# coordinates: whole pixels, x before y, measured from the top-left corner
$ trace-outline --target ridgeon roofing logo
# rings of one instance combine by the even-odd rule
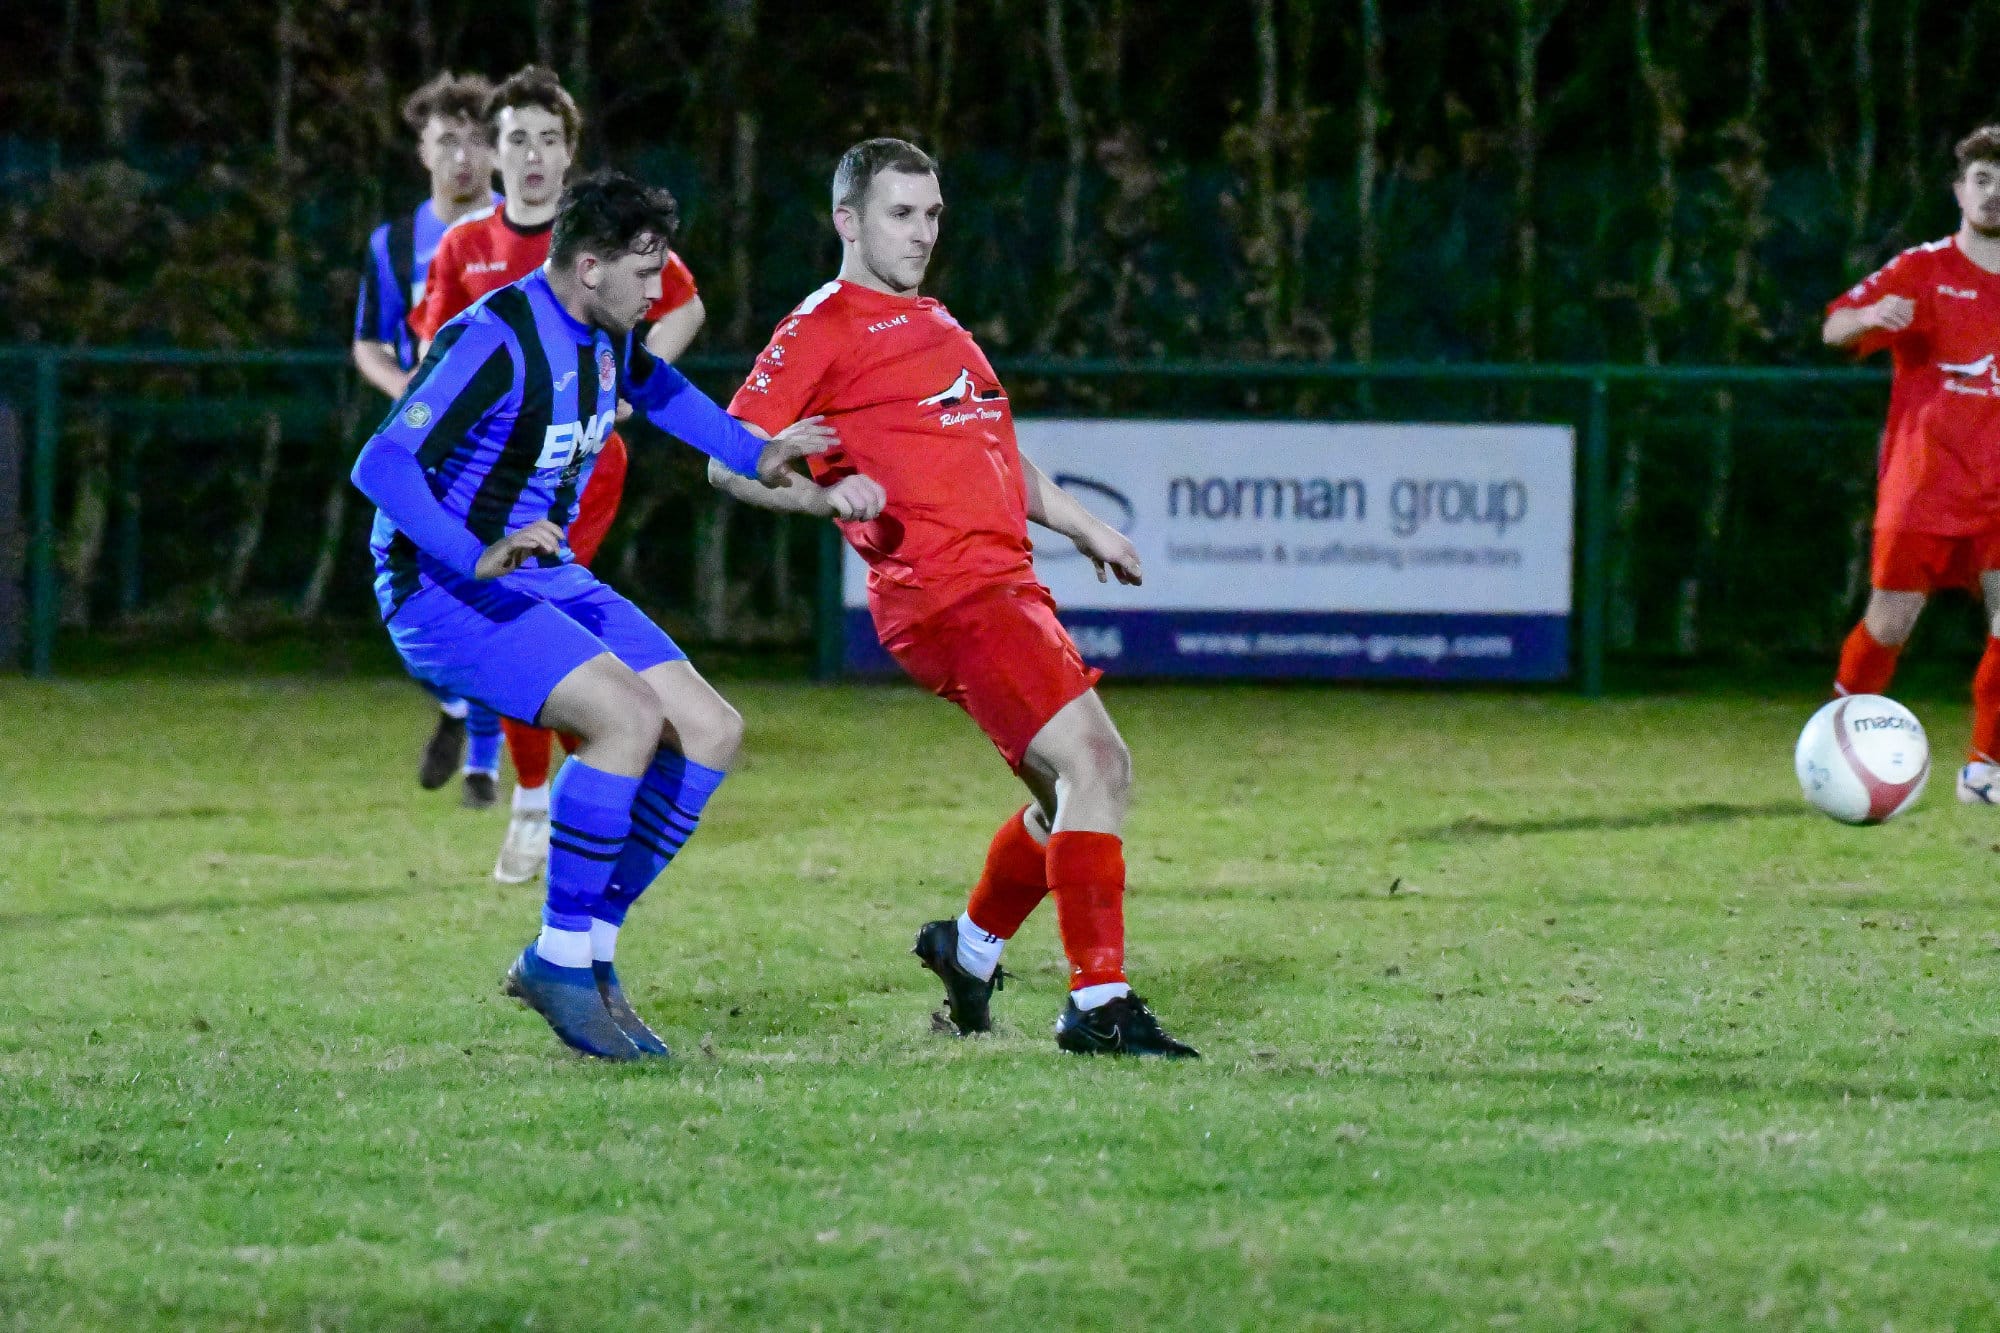
[[[1084,506],[1091,514],[1129,537],[1136,525],[1136,508],[1125,494],[1103,481],[1074,474],[1059,472],[1052,475],[1054,483]],[[1067,542],[1060,543],[1036,544],[1037,559],[1058,559],[1081,558],[1081,552]]]

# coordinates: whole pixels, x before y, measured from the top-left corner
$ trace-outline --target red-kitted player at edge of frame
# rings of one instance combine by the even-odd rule
[[[1973,681],[1974,721],[1967,761],[1955,787],[1962,803],[2000,805],[2000,124],[1981,127],[1957,144],[1953,189],[1962,217],[1955,234],[1908,249],[1829,304],[1823,341],[1863,356],[1887,349],[1894,363],[1891,396],[1879,457],[1869,599],[1863,616],[1844,642],[1836,684],[1836,694],[1882,694],[1889,688],[1900,655],[1930,594],[1955,587],[1981,591],[1990,635]]]

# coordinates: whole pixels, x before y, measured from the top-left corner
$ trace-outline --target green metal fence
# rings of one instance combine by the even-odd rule
[[[1866,525],[1886,376],[1877,369],[1125,361],[1021,358],[998,364],[1018,411],[1078,415],[1429,421],[1554,421],[1574,424],[1579,440],[1575,680],[1587,694],[1602,690],[1607,653],[1777,653],[1822,650],[1850,613],[1865,573]],[[366,613],[365,561],[357,547],[365,514],[343,481],[355,447],[386,404],[358,383],[338,350],[244,352],[0,347],[0,396],[27,419],[28,670],[51,674],[59,626],[70,620],[198,622],[225,606],[269,605],[310,618]],[[734,549],[761,572],[720,610],[769,637],[810,633],[799,609],[838,600],[828,541],[808,525],[757,513],[730,519],[702,486],[698,461],[676,450],[646,475],[600,565],[623,570],[650,608],[718,627],[717,598],[686,582],[687,569]],[[739,356],[701,356],[683,365],[709,392],[726,397],[746,367]]]

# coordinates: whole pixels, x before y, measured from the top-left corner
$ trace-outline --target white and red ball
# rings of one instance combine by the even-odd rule
[[[1806,800],[1829,817],[1851,824],[1879,824],[1901,813],[1917,802],[1930,772],[1928,740],[1917,717],[1901,704],[1879,695],[1855,695],[1834,700],[1817,711],[1802,730],[1795,752],[1795,769]]]

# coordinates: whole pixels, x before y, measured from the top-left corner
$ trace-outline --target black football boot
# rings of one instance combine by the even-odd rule
[[[1199,1058],[1199,1051],[1167,1034],[1143,1000],[1134,992],[1087,1011],[1078,1009],[1073,1001],[1067,1003],[1054,1028],[1059,1048],[1076,1054],[1105,1054],[1171,1058]]]
[[[959,1036],[989,1032],[992,1026],[989,1009],[991,994],[1004,986],[1005,971],[997,966],[991,979],[983,980],[965,970],[957,961],[958,925],[955,918],[926,923],[917,934],[912,953],[944,982],[946,997],[946,1015]]]

